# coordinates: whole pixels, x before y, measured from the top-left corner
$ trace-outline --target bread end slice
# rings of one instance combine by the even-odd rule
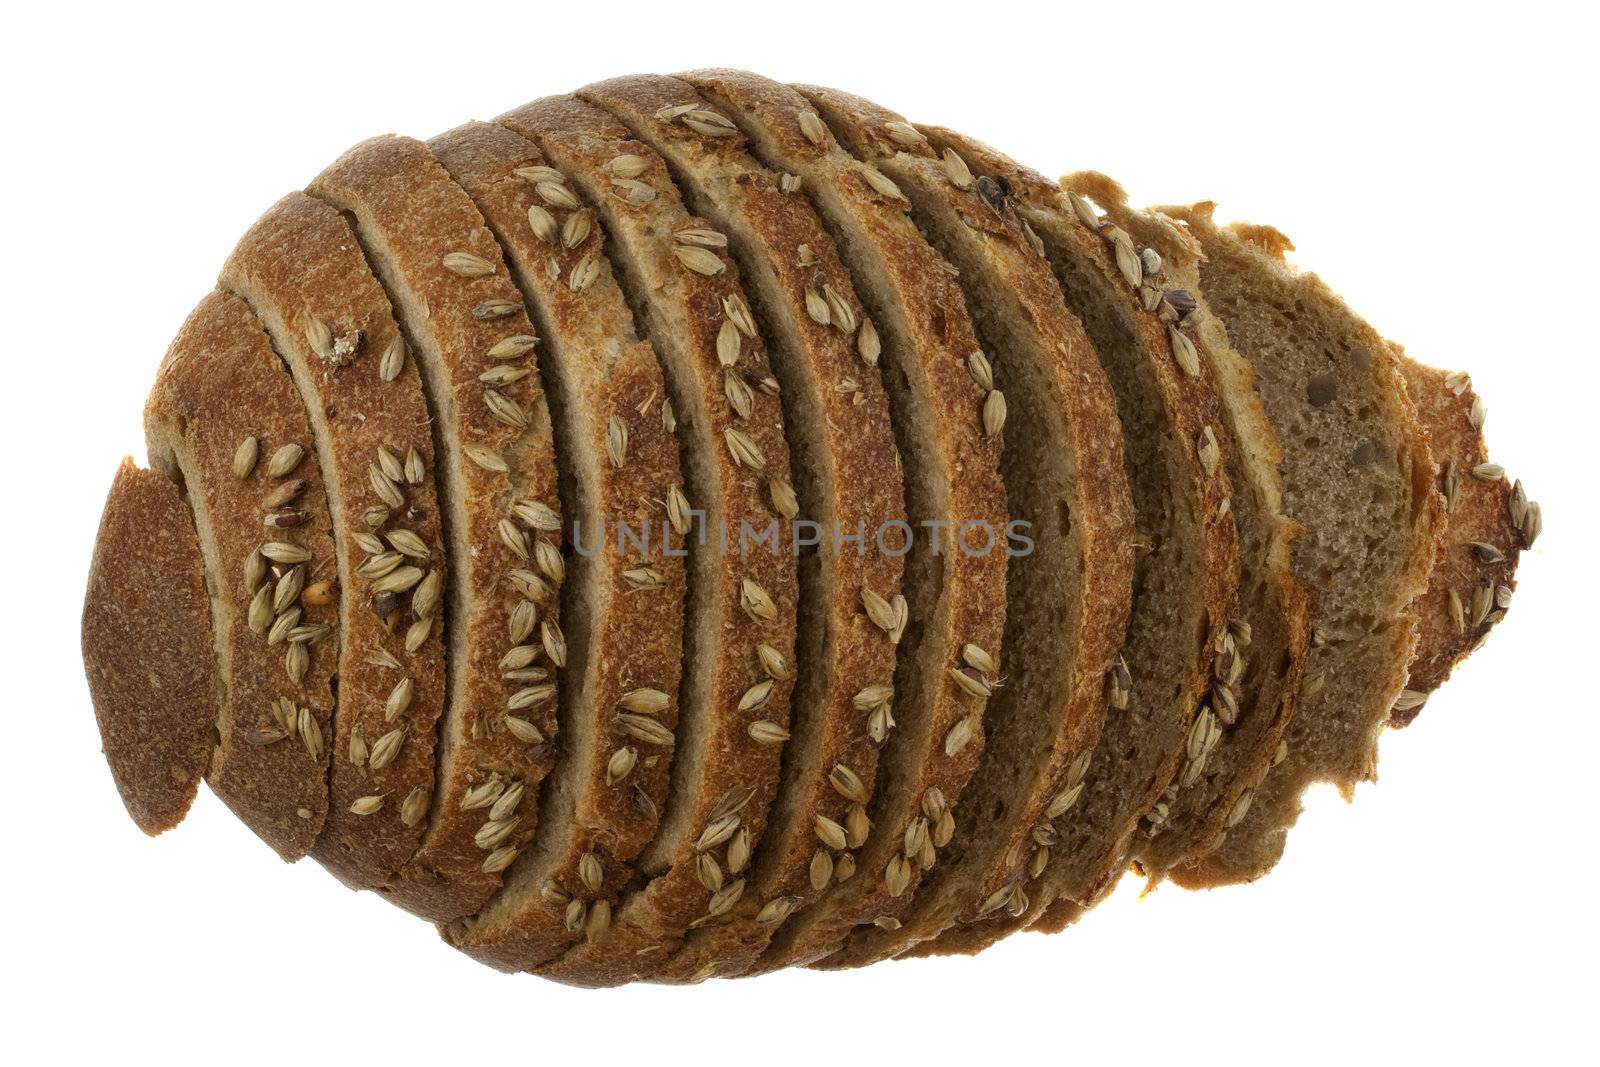
[[[124,805],[139,828],[152,837],[178,825],[191,807],[213,750],[219,688],[212,642],[212,623],[202,554],[189,510],[178,484],[160,472],[138,468],[131,458],[124,458],[113,482],[101,520],[90,569],[82,620],[82,647],[85,669],[105,754]]]

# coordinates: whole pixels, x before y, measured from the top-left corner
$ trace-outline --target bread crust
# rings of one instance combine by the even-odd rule
[[[143,832],[153,836],[175,827],[187,814],[211,759],[222,698],[204,561],[187,502],[179,485],[160,471],[139,469],[130,458],[124,458],[113,480],[98,529],[83,608],[81,638],[85,671],[107,762],[128,813]]]
[[[310,558],[281,568],[301,567],[305,589],[337,577],[324,487],[304,405],[282,367],[261,324],[241,300],[216,291],[200,301],[169,349],[145,408],[146,437],[152,466],[186,488],[212,591],[212,625],[223,696],[216,722],[218,740],[206,778],[214,792],[287,862],[310,851],[327,814],[327,772],[340,642],[331,634],[302,643],[306,662],[291,675],[292,626],[337,628],[338,583],[319,595],[294,594],[294,577],[282,583],[256,551],[267,542],[298,546]],[[278,475],[272,461],[279,450],[294,445],[305,451],[293,468]],[[265,528],[264,519],[287,507],[295,512],[297,525]],[[254,436],[257,458],[247,465],[237,461],[241,443]],[[275,493],[304,484],[288,504],[268,503]],[[286,591],[281,612],[273,604],[280,587]],[[252,613],[252,603],[259,593],[265,602]],[[267,629],[287,618],[279,633]]]
[[[672,698],[648,717],[669,732],[679,725],[678,685],[683,643],[685,578],[680,545],[669,549],[663,538],[668,491],[682,480],[676,436],[664,416],[664,385],[654,351],[639,339],[605,251],[605,228],[595,223],[576,241],[534,229],[529,212],[549,212],[558,231],[592,222],[595,212],[564,174],[560,184],[579,206],[553,204],[538,188],[549,162],[533,143],[501,125],[473,122],[432,139],[429,147],[484,215],[543,340],[539,350],[557,424],[563,503],[573,521],[586,525],[571,548],[565,590],[571,658],[560,693],[560,742],[568,764],[546,782],[547,805],[532,845],[509,871],[506,884],[480,913],[442,929],[447,941],[485,963],[510,972],[546,962],[609,923],[615,886],[657,830],[676,748],[628,731],[623,696],[638,689],[667,694]],[[584,880],[585,856],[600,863],[604,878],[598,890]],[[645,544],[620,541],[620,524],[650,535]],[[624,428],[621,451],[611,455],[613,426]],[[626,770],[612,760],[625,750],[634,756]],[[592,526],[605,526],[603,543]]]
[[[539,785],[554,762],[555,687],[565,656],[558,597],[559,575],[540,571],[541,552],[559,551],[562,535],[549,414],[538,372],[523,340],[535,334],[481,214],[424,145],[406,137],[383,137],[356,146],[315,180],[311,191],[346,212],[395,308],[430,405],[450,578],[446,598],[446,690],[429,821],[416,848],[383,891],[392,902],[441,923],[475,912],[501,883],[501,873],[534,833]],[[465,252],[494,268],[465,275],[448,264]],[[510,672],[500,663],[517,648],[538,658]],[[539,574],[538,598],[513,577],[519,570]],[[502,300],[510,309],[486,319],[479,309]]]
[[[919,406],[915,429],[897,412],[903,458],[916,464],[909,473],[906,499],[914,522],[945,521],[934,603],[920,610],[913,595],[912,616],[895,681],[895,732],[889,735],[890,754],[902,775],[878,791],[870,834],[857,852],[855,876],[783,926],[753,970],[765,971],[824,957],[861,922],[896,923],[908,907],[924,866],[937,858],[928,834],[916,831],[920,820],[937,821],[958,798],[981,755],[983,701],[952,678],[965,666],[961,652],[968,643],[994,655],[1004,625],[1004,553],[963,553],[950,531],[975,522],[1003,532],[1009,519],[998,471],[1000,433],[986,431],[982,413],[989,396],[968,371],[968,357],[978,349],[962,296],[943,259],[923,238],[876,171],[848,157],[823,130],[804,130],[802,113],[814,113],[805,98],[789,88],[744,72],[718,70],[682,75],[747,135],[758,159],[797,174],[840,248],[854,248],[857,291],[872,308],[885,343],[885,374],[903,375]],[[928,843],[914,858],[902,850],[909,838]],[[869,293],[859,274],[867,266],[877,275]]]
[[[1014,751],[990,763],[996,726],[972,784],[990,786],[1005,798],[1003,818],[956,822],[959,859],[926,877],[899,928],[860,927],[822,966],[858,966],[891,956],[997,907],[999,896],[1014,895],[1049,854],[1045,828],[1072,808],[1048,815],[1058,798],[1067,798],[1083,779],[1079,758],[1094,749],[1106,714],[1106,679],[1124,639],[1132,592],[1134,520],[1116,399],[1083,326],[1066,308],[1057,279],[992,174],[973,175],[958,151],[944,160],[901,115],[838,89],[799,87],[856,157],[873,162],[908,192],[923,230],[959,266],[969,305],[980,304],[979,279],[1011,302],[986,313],[1005,317],[1026,342],[987,337],[995,357],[995,377],[1017,411],[1031,410],[1042,393],[1041,425],[1010,423],[1007,447],[1038,448],[1027,433],[1045,434],[1072,467],[1071,479],[1058,487],[1056,503],[1070,514],[1069,532],[1049,555],[1013,558],[1009,566],[1007,639],[1049,637],[1020,664],[1015,650],[1003,644],[998,654],[1002,672],[1012,676],[1010,697],[1048,705],[1045,728],[1010,743],[1029,762],[1018,768]],[[1062,566],[1072,586],[1067,598],[1022,611],[1017,600],[1046,579],[1043,566]],[[1034,541],[1047,545],[1057,515],[1032,514]],[[1033,476],[1021,471],[1007,478],[1013,518],[1018,517],[1017,496],[1029,490],[1009,483]],[[941,242],[926,215],[954,214]],[[1039,673],[1044,679],[1017,696],[1017,673]],[[998,714],[1024,714],[1002,695]]]
[[[610,930],[537,969],[541,975],[579,984],[615,984],[647,974],[693,928],[741,897],[746,881],[740,856],[759,843],[778,782],[781,746],[756,739],[750,728],[759,719],[787,731],[792,671],[776,678],[764,670],[757,648],[764,643],[792,663],[796,598],[795,562],[780,532],[778,552],[742,547],[745,527],[755,531],[781,523],[774,484],[792,493],[788,451],[779,403],[758,385],[772,376],[760,337],[745,338],[733,368],[722,367],[717,344],[731,304],[749,307],[732,257],[705,236],[715,228],[685,210],[670,175],[658,156],[607,113],[574,97],[544,99],[501,117],[501,122],[536,140],[545,154],[594,203],[612,238],[612,261],[662,361],[667,389],[679,418],[688,503],[703,512],[705,542],[687,525],[690,587],[679,751],[661,828],[641,858],[644,879],[631,887],[623,877],[607,884],[618,900]],[[639,195],[639,186],[617,186],[613,160],[633,157],[632,180],[650,187],[650,196]],[[739,374],[746,390],[729,396],[728,371]],[[679,255],[684,248],[702,256],[698,270]],[[722,843],[712,843],[731,820],[738,824]],[[746,604],[752,590],[766,602],[754,611]]]
[[[1159,269],[1151,271],[1125,234],[1120,235],[1140,263],[1120,263],[1114,251],[1120,233],[1107,219],[1097,219],[1092,227],[1048,180],[976,141],[944,129],[917,126],[935,146],[957,145],[969,164],[1004,179],[1023,218],[1033,227],[1052,261],[1064,254],[1094,270],[1115,300],[1115,313],[1137,340],[1142,379],[1148,382],[1168,437],[1156,447],[1174,503],[1181,511],[1168,530],[1140,530],[1155,541],[1139,572],[1130,622],[1130,641],[1144,627],[1146,651],[1187,633],[1199,636],[1181,677],[1148,679],[1137,656],[1130,657],[1132,707],[1108,713],[1108,732],[1115,716],[1160,714],[1168,725],[1159,755],[1139,780],[1130,782],[1105,740],[1096,748],[1083,783],[1085,794],[1061,822],[1059,842],[1050,861],[1017,898],[914,949],[908,955],[975,952],[1012,931],[1032,924],[1057,897],[1090,903],[1111,890],[1127,866],[1136,832],[1180,768],[1237,595],[1239,576],[1237,534],[1231,513],[1233,442],[1222,417],[1209,366],[1202,362],[1184,367],[1168,327],[1143,301],[1159,284]],[[1160,622],[1158,614],[1174,605],[1155,603],[1151,576],[1158,565],[1177,587],[1193,589],[1186,621]],[[1103,790],[1112,790],[1119,781],[1132,786],[1130,798],[1119,802],[1108,795],[1104,800],[1117,824],[1105,839],[1085,837],[1078,827]],[[1144,695],[1153,687],[1173,696],[1152,706]],[[1135,488],[1135,506],[1142,512],[1162,502],[1141,501]]]
[[[328,486],[341,596],[339,626],[339,712],[330,746],[329,815],[312,855],[352,889],[381,888],[409,857],[421,835],[421,819],[405,820],[416,808],[412,793],[432,794],[436,724],[444,697],[444,665],[437,625],[420,647],[407,651],[411,591],[401,591],[397,605],[374,601],[378,579],[359,573],[365,555],[357,535],[391,538],[399,530],[412,531],[427,549],[427,567],[443,567],[433,447],[423,395],[410,359],[402,375],[388,383],[378,373],[382,355],[398,333],[388,300],[370,273],[350,229],[336,209],[298,192],[282,199],[244,235],[223,268],[220,283],[246,301],[271,335],[309,414],[310,429]],[[380,447],[402,464],[415,448],[422,484],[395,484],[405,507],[392,509],[378,494]],[[399,749],[385,765],[375,766],[370,753],[395,730],[402,730]],[[390,699],[409,679],[410,701]],[[368,508],[383,508],[380,523],[370,523]],[[380,618],[375,608],[393,607]]]
[[[1400,368],[1438,468],[1437,488],[1444,505],[1444,533],[1427,589],[1413,605],[1419,621],[1419,642],[1409,668],[1406,688],[1389,716],[1390,727],[1407,727],[1422,710],[1427,696],[1444,683],[1455,666],[1480,647],[1493,627],[1504,617],[1516,584],[1514,577],[1522,550],[1538,530],[1529,520],[1529,508],[1538,509],[1490,458],[1482,433],[1484,407],[1464,372],[1449,373],[1401,355]]]
[[[796,474],[798,516],[819,524],[821,540],[799,601],[811,618],[798,616],[792,739],[786,742],[778,807],[750,863],[747,889],[731,910],[690,933],[683,948],[651,973],[655,981],[690,981],[743,974],[785,919],[825,893],[852,860],[819,841],[813,829],[818,815],[845,826],[851,806],[874,791],[878,752],[855,696],[871,685],[892,683],[896,640],[864,610],[868,591],[891,607],[900,593],[901,559],[871,548],[858,552],[836,544],[833,530],[874,532],[906,517],[899,479],[879,476],[900,467],[886,400],[876,369],[858,353],[857,329],[866,316],[830,237],[804,197],[785,191],[780,177],[751,158],[739,133],[709,138],[680,122],[662,121],[657,112],[689,103],[710,107],[690,85],[672,77],[635,76],[589,86],[579,94],[610,111],[665,159],[688,203],[726,231],[780,381]],[[812,314],[815,298],[827,292],[847,310],[822,322]],[[829,778],[841,767],[855,779],[840,778],[857,798],[847,798]]]
[[[1253,792],[1277,756],[1302,685],[1309,644],[1310,587],[1292,573],[1292,549],[1303,529],[1285,514],[1281,475],[1282,447],[1260,401],[1254,367],[1231,347],[1223,323],[1212,313],[1199,284],[1199,247],[1177,223],[1160,214],[1132,209],[1122,188],[1106,176],[1086,171],[1061,179],[1061,187],[1098,203],[1114,221],[1160,253],[1167,287],[1182,291],[1162,299],[1192,304],[1190,335],[1214,377],[1223,416],[1236,446],[1229,469],[1235,490],[1233,509],[1240,540],[1241,576],[1235,621],[1229,623],[1228,678],[1213,678],[1209,702],[1223,731],[1214,751],[1187,759],[1135,850],[1135,860],[1152,887],[1164,879],[1168,870],[1210,850],[1222,839],[1230,819],[1242,818]],[[1035,924],[1036,929],[1048,927],[1048,916]]]

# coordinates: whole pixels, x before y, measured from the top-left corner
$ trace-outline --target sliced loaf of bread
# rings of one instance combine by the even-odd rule
[[[662,121],[656,113],[690,103],[709,108],[689,84],[668,77],[634,77],[590,86],[579,94],[607,108],[664,158],[690,208],[726,235],[751,304],[753,323],[724,325],[719,333],[721,362],[739,364],[745,329],[758,324],[772,362],[793,455],[795,499],[782,513],[815,543],[800,548],[799,592],[790,733],[785,749],[778,798],[762,840],[748,861],[747,886],[737,906],[691,933],[683,949],[652,971],[654,980],[687,980],[743,973],[788,917],[851,876],[855,856],[820,842],[815,831],[819,817],[845,827],[855,806],[869,803],[875,785],[878,750],[856,696],[871,686],[892,684],[896,644],[902,628],[901,559],[865,541],[906,517],[887,399],[876,366],[877,352],[859,346],[857,332],[866,315],[834,245],[806,198],[748,154],[742,135],[709,136],[681,121]]]
[[[353,889],[383,887],[410,856],[421,837],[433,788],[436,724],[444,702],[444,656],[437,634],[445,556],[429,414],[424,392],[385,293],[374,277],[347,222],[332,206],[302,194],[290,194],[273,207],[242,239],[222,269],[221,282],[255,309],[302,400],[327,486],[337,554],[338,617],[338,710],[332,748],[329,818],[313,855]],[[402,369],[391,378],[397,353]]]
[[[1237,607],[1218,657],[1208,701],[1221,735],[1212,749],[1187,756],[1182,770],[1148,817],[1144,837],[1136,842],[1134,858],[1151,885],[1161,881],[1169,869],[1216,846],[1230,821],[1242,818],[1254,790],[1279,752],[1301,688],[1309,642],[1310,588],[1293,574],[1291,552],[1301,528],[1285,515],[1281,474],[1282,449],[1263,408],[1251,364],[1230,347],[1224,325],[1211,313],[1199,284],[1199,248],[1182,227],[1161,214],[1132,209],[1122,188],[1102,175],[1087,172],[1061,180],[1065,190],[1091,199],[1140,243],[1155,249],[1162,258],[1165,289],[1158,311],[1193,339],[1198,355],[1211,369],[1223,418],[1236,445],[1228,470],[1234,486],[1232,506],[1240,540],[1241,578]]]
[[[925,137],[896,113],[837,90],[801,87],[840,142],[891,178],[912,202],[912,217],[925,236],[954,266],[989,366],[973,366],[1006,395],[1009,414],[1001,465],[1011,520],[1030,543],[1008,560],[1006,629],[998,657],[1003,684],[990,701],[988,739],[980,764],[954,812],[954,832],[937,867],[920,883],[911,909],[898,929],[861,927],[820,966],[857,966],[894,955],[997,906],[1017,908],[1028,897],[1024,885],[1049,865],[1054,822],[1074,807],[1107,710],[1107,679],[1123,643],[1132,593],[1134,517],[1115,396],[1080,321],[1067,309],[1052,269],[995,176],[974,172],[953,146],[936,155]]]
[[[1357,782],[1374,777],[1378,736],[1403,688],[1419,636],[1415,599],[1425,590],[1441,537],[1443,501],[1434,488],[1436,468],[1393,348],[1361,320],[1316,276],[1295,271],[1259,242],[1213,223],[1211,204],[1162,210],[1184,223],[1201,250],[1200,283],[1211,310],[1223,321],[1233,347],[1254,366],[1259,395],[1282,448],[1285,510],[1306,532],[1294,543],[1294,572],[1315,591],[1311,649],[1298,708],[1286,732],[1286,757],[1270,770],[1217,849],[1171,872],[1175,881],[1193,886],[1254,879],[1275,864],[1308,784],[1332,781],[1348,794]]]
[[[1215,392],[1212,369],[1194,355],[1192,338],[1183,326],[1161,320],[1162,263],[1114,222],[1065,198],[1052,182],[971,139],[940,129],[918,126],[936,149],[954,148],[975,172],[991,176],[1037,236],[1071,310],[1081,319],[1113,387],[1126,441],[1126,463],[1140,542],[1127,642],[1111,686],[1111,710],[1073,806],[1050,826],[1051,860],[1026,888],[1027,901],[1001,900],[976,921],[954,928],[917,952],[972,952],[1031,922],[1056,899],[1090,903],[1112,888],[1125,869],[1141,825],[1188,757],[1212,747],[1217,735],[1216,715],[1203,705],[1234,610],[1239,576],[1236,524],[1231,509],[1232,441]]]
[[[1004,534],[1008,517],[998,466],[1006,397],[970,370],[979,345],[949,263],[930,246],[908,217],[906,196],[885,174],[840,149],[808,100],[791,88],[736,70],[683,74],[720,116],[738,128],[759,160],[794,177],[833,237],[869,317],[854,325],[865,350],[879,353],[905,476],[907,538],[888,530],[878,550],[912,544],[905,566],[906,619],[893,688],[871,686],[856,698],[881,749],[878,786],[868,803],[853,807],[845,825],[818,819],[815,833],[831,851],[852,854],[849,879],[780,928],[754,969],[763,971],[825,957],[860,923],[897,924],[910,906],[913,890],[953,831],[952,809],[982,753],[984,705],[998,679],[994,672],[1004,620]],[[984,530],[969,549],[961,535]]]
[[[681,546],[667,543],[668,498],[682,481],[674,423],[654,351],[640,339],[604,248],[607,236],[581,190],[550,164],[533,143],[501,125],[474,122],[433,139],[430,147],[482,213],[504,253],[507,269],[542,340],[536,347],[554,421],[563,513],[573,525],[568,557],[537,550],[535,564],[509,576],[538,600],[562,570],[561,607],[568,659],[559,684],[559,763],[540,791],[540,816],[533,840],[509,869],[504,887],[480,912],[444,927],[448,942],[502,970],[520,970],[556,957],[583,938],[608,929],[618,881],[658,829],[677,742],[685,580]],[[516,655],[506,665],[510,671],[545,661]],[[485,798],[491,817],[502,800]]]
[[[640,855],[636,878],[616,881],[619,903],[610,932],[539,968],[541,973],[579,984],[610,984],[642,976],[694,926],[718,919],[742,898],[749,852],[760,841],[778,785],[782,738],[788,729],[792,670],[773,668],[793,661],[797,570],[781,526],[794,492],[782,415],[761,337],[743,337],[733,367],[725,366],[718,345],[739,329],[731,310],[750,307],[723,233],[685,209],[665,163],[609,113],[575,97],[540,100],[499,120],[529,137],[595,206],[612,239],[611,262],[642,330],[654,343],[680,435],[684,481],[669,500],[669,515],[687,547],[688,591],[678,741],[671,786],[657,835]],[[634,175],[618,189],[617,159]]]
[[[335,636],[338,580],[327,497],[304,406],[260,322],[240,299],[214,291],[192,313],[167,353],[144,413],[151,465],[186,491],[210,590],[214,652],[222,688],[216,723],[216,745],[206,777],[214,793],[285,860],[295,861],[311,850],[327,816],[331,724],[334,716],[340,643]]]
[[[312,190],[347,214],[370,263],[390,295],[428,401],[437,463],[440,518],[450,580],[435,614],[446,615],[447,687],[428,822],[415,849],[384,890],[393,902],[438,922],[477,911],[534,830],[537,788],[553,762],[556,678],[567,657],[558,611],[560,518],[549,414],[531,352],[533,331],[492,235],[475,207],[423,144],[407,137],[376,138],[352,149],[313,183]],[[524,568],[536,573],[533,582],[511,580]],[[484,306],[510,309],[485,318]]]

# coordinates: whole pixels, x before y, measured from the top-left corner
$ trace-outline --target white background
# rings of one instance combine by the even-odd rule
[[[1520,1053],[1591,1059],[1596,948],[1594,792],[1595,419],[1594,22],[1585,5],[1381,6],[1282,4],[1223,13],[1201,4],[1066,5],[804,3],[475,3],[416,6],[220,2],[169,13],[152,4],[10,6],[3,31],[5,360],[3,653],[5,917],[0,1055],[16,1064],[82,1055],[168,1062],[602,1062],[627,1060],[1102,1063],[1114,1057],[1199,1062],[1474,1060]],[[1121,178],[1138,202],[1217,198],[1223,216],[1273,222],[1373,324],[1423,359],[1469,369],[1489,405],[1493,452],[1542,500],[1549,533],[1525,562],[1512,615],[1409,730],[1386,738],[1379,786],[1362,788],[1353,806],[1317,792],[1280,868],[1259,885],[1195,895],[1167,887],[1142,900],[1134,882],[1064,937],[1018,936],[978,958],[889,963],[856,973],[799,972],[685,989],[642,987],[595,993],[494,973],[453,952],[424,924],[335,882],[310,861],[284,866],[205,792],[183,827],[151,841],[126,820],[103,762],[78,658],[77,612],[102,496],[123,453],[142,458],[141,401],[167,342],[254,216],[358,139],[387,130],[422,136],[605,76],[725,64],[849,88],[920,119],[967,129],[1050,174],[1091,165]]]

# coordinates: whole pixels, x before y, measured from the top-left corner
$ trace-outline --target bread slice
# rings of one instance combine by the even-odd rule
[[[1542,519],[1538,503],[1528,501],[1520,482],[1509,482],[1502,467],[1490,459],[1481,431],[1487,412],[1464,372],[1445,372],[1402,357],[1401,370],[1439,471],[1436,485],[1445,503],[1445,533],[1425,592],[1414,605],[1419,621],[1419,640],[1404,691],[1391,712],[1389,726],[1408,726],[1420,713],[1428,695],[1445,682],[1455,665],[1482,645],[1492,627],[1505,615],[1515,586],[1514,575],[1522,548],[1530,547],[1538,535]]]
[[[664,158],[688,206],[726,235],[772,363],[792,452],[797,515],[810,524],[815,544],[801,553],[790,740],[785,743],[777,803],[748,867],[747,886],[737,906],[691,933],[683,949],[651,971],[653,980],[692,980],[743,973],[780,924],[848,876],[855,857],[819,842],[815,829],[819,817],[847,826],[852,808],[872,796],[879,752],[855,696],[872,686],[893,683],[901,570],[901,557],[844,542],[838,533],[865,539],[907,517],[899,477],[882,477],[900,464],[878,369],[859,352],[855,331],[865,314],[831,239],[805,197],[786,191],[781,177],[750,158],[741,135],[709,137],[680,121],[662,121],[656,113],[690,102],[706,107],[693,88],[678,79],[640,75],[590,86],[579,94],[608,109]],[[813,315],[820,299],[828,315]]]
[[[294,861],[309,852],[328,813],[329,728],[334,715],[339,643],[332,635],[341,598],[324,480],[303,403],[259,323],[242,300],[214,291],[192,312],[165,357],[144,412],[151,465],[187,495],[211,597],[211,628],[222,697],[215,720],[216,745],[206,777],[214,793],[286,861]]]
[[[949,264],[926,242],[908,217],[905,197],[884,174],[840,151],[805,97],[779,84],[739,71],[709,71],[683,75],[722,117],[738,127],[761,162],[791,174],[831,232],[869,317],[861,323],[871,352],[881,345],[884,377],[904,468],[907,511],[916,536],[905,566],[906,619],[892,699],[880,690],[862,694],[884,743],[872,802],[842,829],[818,824],[824,844],[842,842],[853,855],[853,874],[824,898],[783,925],[754,968],[763,971],[827,956],[860,923],[896,924],[909,907],[916,884],[949,839],[952,811],[983,749],[983,709],[996,679],[995,662],[1004,621],[1006,503],[998,469],[1006,397],[969,370],[979,346]],[[958,543],[961,533],[979,532],[969,551]],[[879,547],[901,545],[891,531]]]
[[[1005,906],[1022,911],[1026,882],[1049,862],[1053,820],[1071,812],[1106,714],[1107,679],[1124,640],[1132,592],[1134,523],[1116,398],[1081,323],[1067,309],[1054,275],[992,173],[974,174],[958,151],[947,146],[942,159],[901,115],[837,90],[800,87],[842,144],[893,179],[913,204],[912,217],[929,241],[953,263],[979,338],[993,358],[992,374],[1008,400],[1006,446],[1000,461],[1011,517],[1032,544],[1008,562],[1006,627],[999,658],[1006,683],[989,702],[989,743],[955,813],[955,832],[938,866],[925,877],[899,930],[863,926],[821,966],[862,966],[933,938],[953,924]]]
[[[531,350],[534,332],[491,234],[473,203],[420,141],[382,136],[349,150],[313,182],[311,191],[346,213],[374,271],[390,295],[429,403],[450,582],[445,595],[447,687],[428,822],[414,852],[384,890],[391,901],[441,923],[478,911],[537,825],[536,790],[552,766],[557,678],[567,658],[559,611],[561,525],[549,412]]]
[[[1228,470],[1235,490],[1231,505],[1240,541],[1241,577],[1238,603],[1222,651],[1227,677],[1213,677],[1208,702],[1221,734],[1211,751],[1189,759],[1149,817],[1142,837],[1136,840],[1134,859],[1153,887],[1173,867],[1216,846],[1231,819],[1250,805],[1249,796],[1276,757],[1299,695],[1309,643],[1310,588],[1292,573],[1291,553],[1301,528],[1285,515],[1281,474],[1282,450],[1257,393],[1255,369],[1230,346],[1225,329],[1209,309],[1199,283],[1199,248],[1181,226],[1161,214],[1132,209],[1122,188],[1103,175],[1087,172],[1062,178],[1062,187],[1097,204],[1138,242],[1155,249],[1162,258],[1162,315],[1181,322],[1213,376],[1223,419],[1236,446]]]
[[[665,541],[666,499],[682,479],[673,425],[658,363],[650,346],[640,341],[604,249],[606,238],[575,184],[552,172],[533,144],[499,125],[473,122],[434,139],[430,147],[483,214],[542,341],[537,350],[555,424],[563,510],[573,529],[562,592],[562,617],[569,649],[559,694],[559,759],[540,793],[540,820],[532,843],[509,870],[503,889],[478,914],[445,927],[447,941],[502,970],[518,970],[557,956],[586,935],[599,935],[609,926],[615,891],[631,861],[655,834],[668,791],[679,713],[677,696],[683,648],[685,578],[680,546]]]
[[[1240,582],[1230,471],[1234,449],[1216,392],[1212,368],[1189,353],[1194,339],[1184,327],[1161,319],[1162,265],[1118,226],[1066,201],[1054,184],[974,141],[932,127],[918,127],[938,152],[953,147],[976,172],[990,175],[1038,237],[1069,306],[1084,324],[1116,395],[1126,442],[1127,471],[1141,544],[1135,571],[1133,604],[1112,707],[1074,807],[1050,826],[1051,858],[1029,887],[1026,907],[994,908],[986,917],[951,929],[919,952],[971,952],[1032,921],[1057,898],[1091,904],[1116,884],[1130,859],[1139,828],[1191,752],[1202,753],[1216,738],[1215,714],[1202,706],[1221,657]]]
[[[298,192],[282,199],[242,238],[222,270],[221,284],[247,302],[266,329],[309,413],[309,430],[327,485],[337,563],[336,577],[341,591],[337,645],[339,710],[331,751],[329,817],[314,851],[316,859],[352,888],[379,888],[404,864],[419,840],[433,786],[435,726],[444,698],[444,661],[437,631],[438,606],[429,607],[423,584],[442,585],[444,557],[427,407],[411,359],[393,380],[385,381],[385,358],[401,341],[388,300],[373,277],[347,224],[335,209]]]
[[[86,675],[105,754],[123,803],[139,829],[153,836],[177,825],[185,817],[210,762],[223,699],[203,557],[182,486],[161,472],[142,469],[125,457],[112,484],[96,538],[82,617],[82,647]]]
[[[545,99],[510,113],[499,120],[538,142],[543,153],[594,204],[612,239],[611,260],[643,332],[653,341],[679,427],[685,483],[673,510],[688,548],[688,596],[678,749],[662,825],[639,859],[638,876],[630,886],[619,883],[620,905],[609,933],[538,969],[545,976],[579,984],[614,984],[646,972],[695,925],[717,918],[739,900],[745,886],[744,861],[761,837],[776,790],[793,675],[762,654],[765,645],[784,663],[792,662],[796,603],[796,566],[780,525],[794,492],[780,406],[760,336],[745,338],[734,366],[724,367],[717,343],[735,308],[749,308],[723,234],[686,210],[661,159],[606,112],[573,97]],[[619,188],[616,159],[625,155],[627,177]]]
[[[1215,227],[1210,204],[1162,210],[1183,222],[1199,245],[1201,286],[1236,350],[1254,365],[1263,406],[1282,445],[1286,511],[1306,530],[1293,549],[1294,570],[1318,596],[1305,684],[1286,736],[1286,757],[1271,770],[1217,850],[1171,872],[1181,885],[1202,886],[1254,879],[1276,863],[1306,785],[1332,781],[1348,794],[1357,782],[1374,776],[1377,737],[1402,689],[1418,638],[1415,598],[1425,589],[1439,543],[1443,506],[1434,485],[1435,466],[1391,346],[1349,310],[1317,276],[1296,272],[1239,231]]]

